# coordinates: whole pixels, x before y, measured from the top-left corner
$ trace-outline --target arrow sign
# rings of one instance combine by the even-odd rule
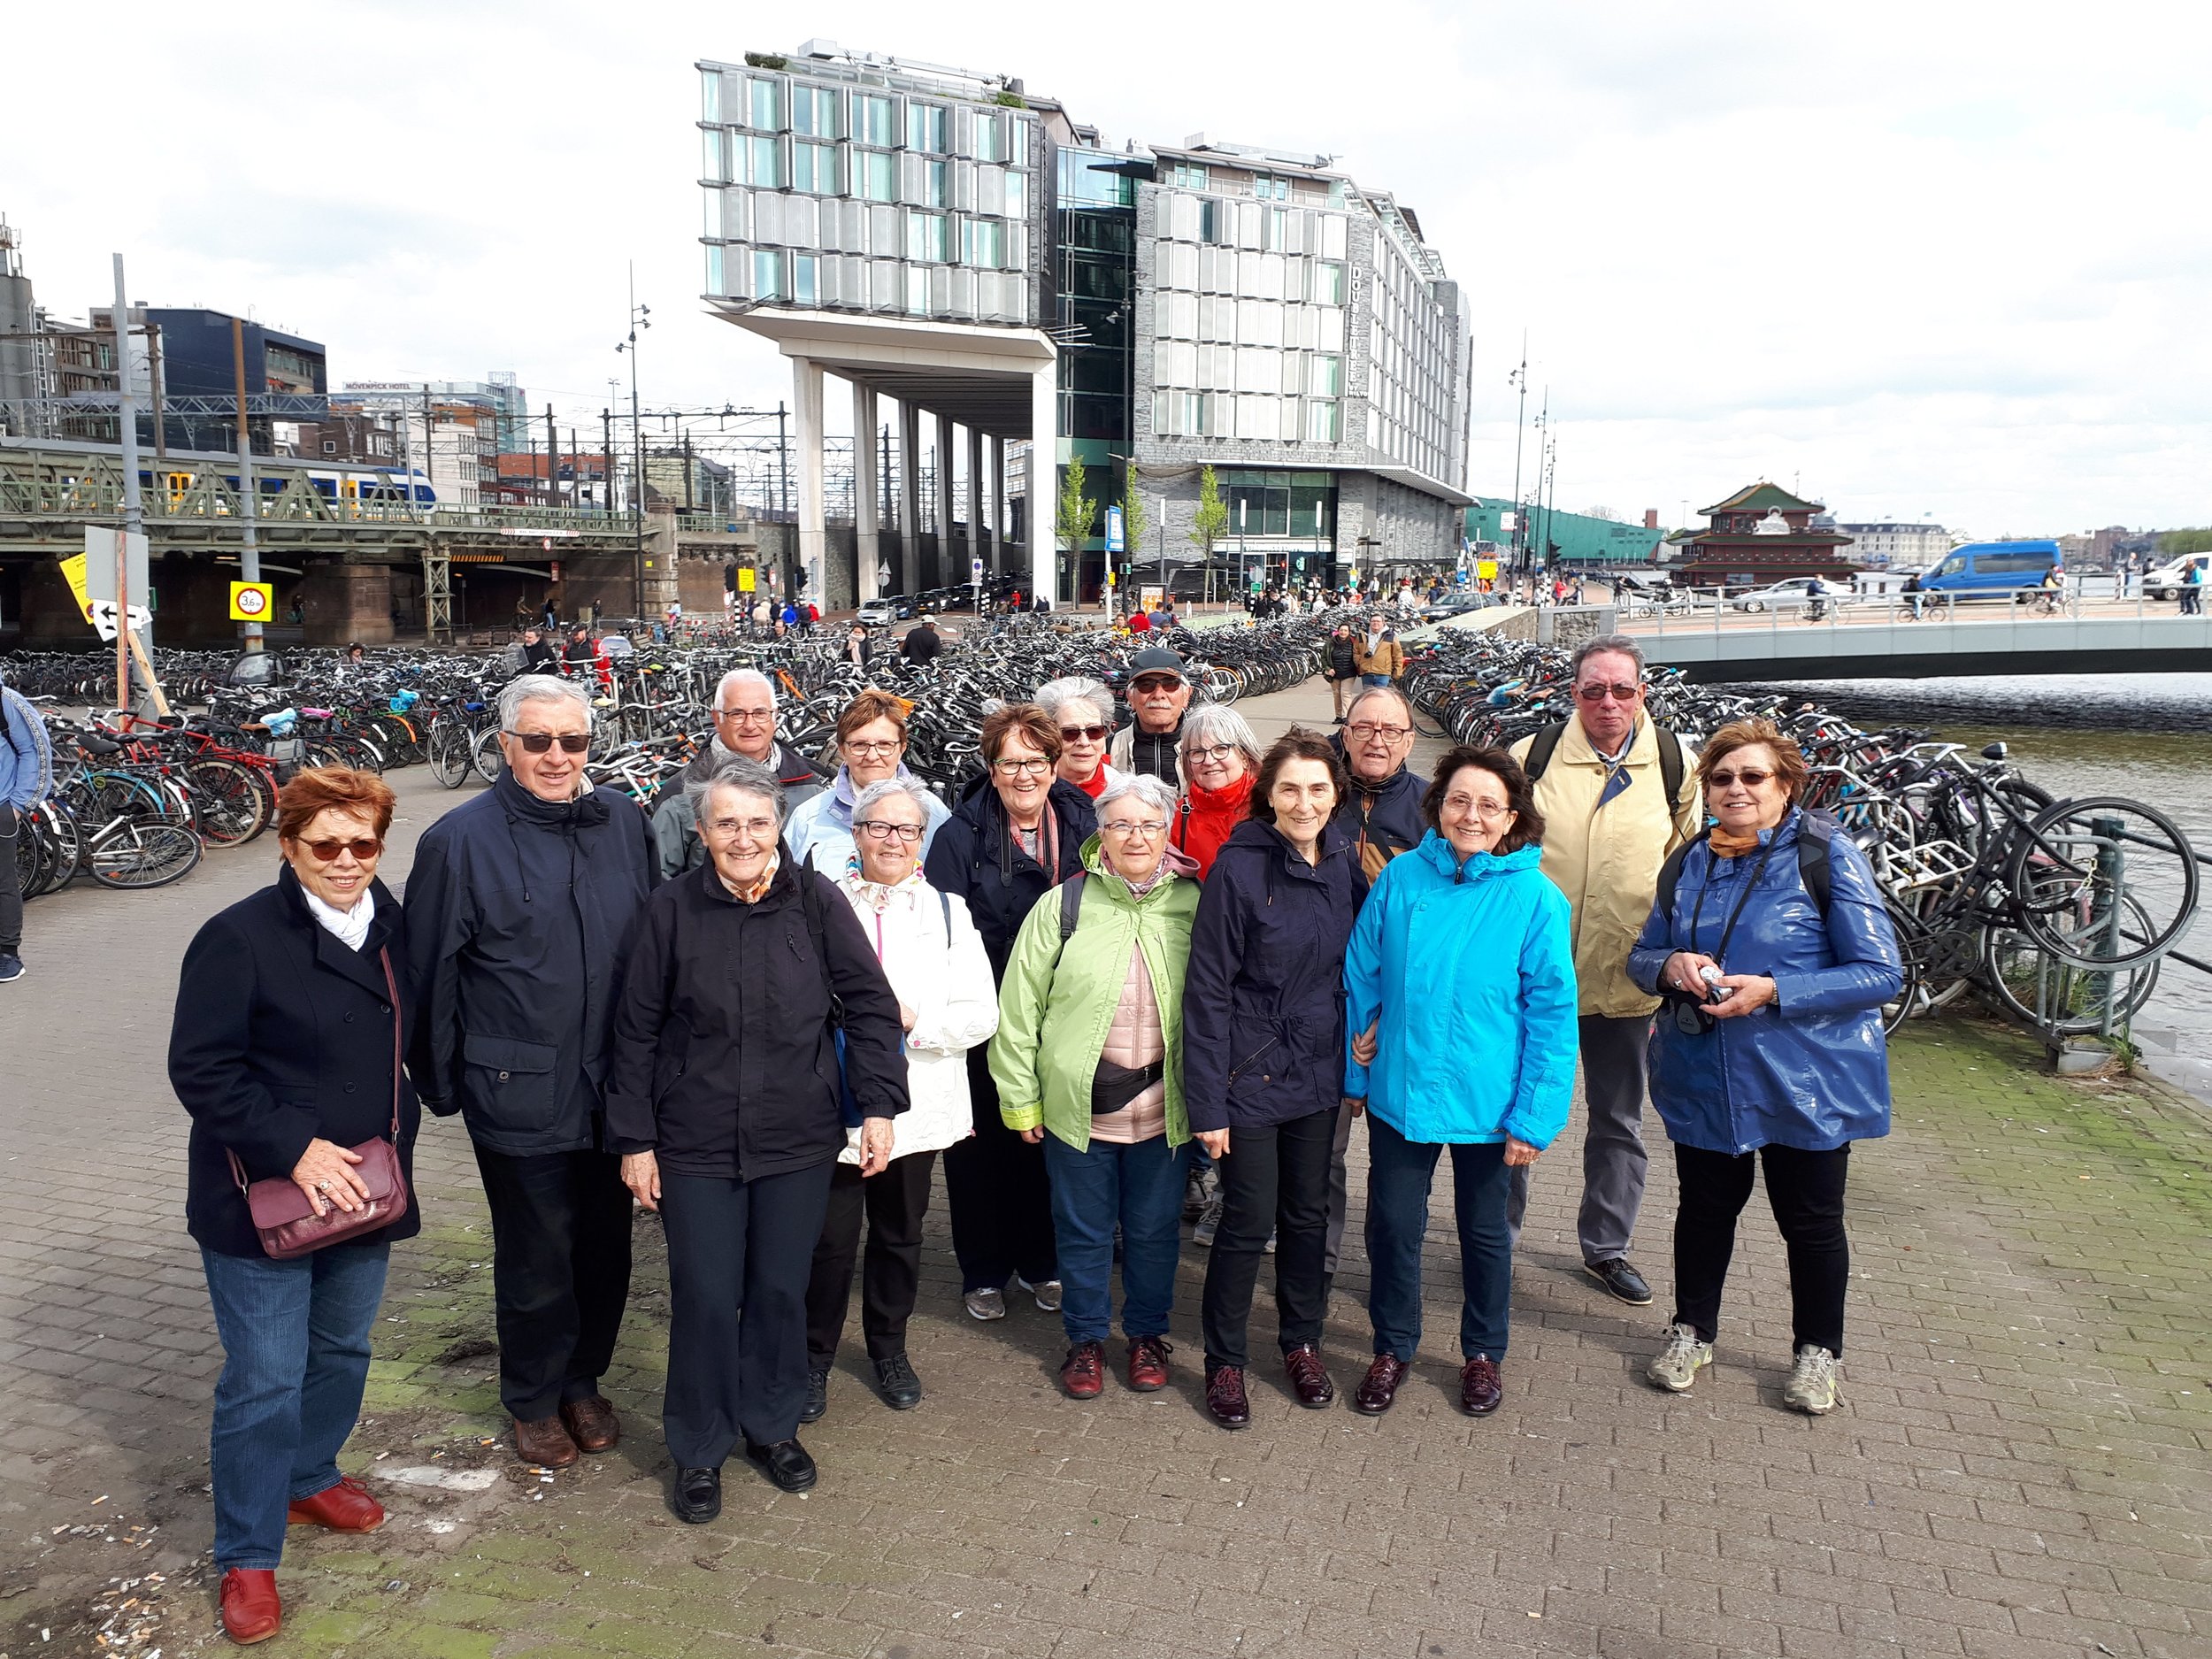
[[[88,618],[95,627],[104,643],[112,643],[118,636],[117,606],[111,600],[93,600],[86,607]],[[134,632],[150,626],[151,617],[149,611],[141,605],[127,606],[127,625]]]

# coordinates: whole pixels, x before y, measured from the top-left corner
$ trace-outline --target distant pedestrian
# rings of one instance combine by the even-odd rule
[[[2206,580],[2206,567],[2201,560],[2191,562],[2185,572],[2180,584],[2178,615],[2201,616],[2203,589]]]
[[[17,847],[24,817],[53,793],[52,746],[42,718],[28,701],[0,682],[0,984],[11,983],[24,976],[21,951],[23,910]]]

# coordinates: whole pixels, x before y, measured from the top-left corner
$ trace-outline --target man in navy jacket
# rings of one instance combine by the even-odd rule
[[[612,1351],[629,1286],[631,1204],[603,1120],[619,975],[658,871],[649,820],[624,796],[591,788],[583,772],[592,712],[583,687],[547,675],[521,675],[500,695],[501,747],[507,764],[494,788],[450,812],[423,834],[406,889],[411,967],[419,999],[410,1069],[426,1108],[440,1117],[461,1113],[481,1171],[494,1227],[494,1283],[503,1402],[514,1418],[517,1449],[526,1461],[558,1468],[616,1443],[619,1424],[598,1387]]]

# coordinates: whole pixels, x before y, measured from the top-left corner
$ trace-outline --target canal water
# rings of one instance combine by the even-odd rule
[[[1977,748],[2001,739],[2025,775],[2056,796],[2122,795],[2160,808],[2189,835],[2198,851],[2212,855],[2212,674],[2066,676],[1798,682],[1775,689],[1826,706],[1866,728],[1908,726]],[[2212,979],[2180,964],[2168,963],[2151,1002],[2135,1017],[2137,1034],[2154,1053],[2167,1040],[2193,1072],[2200,1065],[2212,1072]],[[2212,962],[2212,867],[2202,870],[2206,895],[2198,922],[2179,947],[2189,954]]]

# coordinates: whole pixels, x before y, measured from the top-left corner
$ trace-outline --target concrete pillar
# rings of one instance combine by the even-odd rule
[[[922,581],[919,555],[920,516],[920,410],[916,403],[903,399],[899,402],[899,515],[902,548],[898,591],[908,595],[918,594],[926,584]]]
[[[968,549],[971,572],[979,567],[987,574],[991,569],[987,535],[987,511],[983,459],[984,438],[980,431],[970,426],[967,434],[967,461]]]
[[[879,559],[878,515],[879,488],[878,478],[877,417],[877,393],[856,380],[852,382],[855,472],[855,515],[856,553],[856,597],[864,602],[879,595],[878,572]]]
[[[794,357],[794,413],[795,456],[798,481],[797,518],[799,567],[803,579],[803,596],[826,610],[825,576],[826,545],[824,487],[824,374],[818,360]]]
[[[927,586],[941,588],[964,577],[953,574],[958,558],[954,543],[954,472],[955,464],[954,422],[949,415],[940,412],[934,415],[935,433],[933,457],[935,514],[935,570]]]
[[[994,434],[989,441],[990,498],[992,509],[991,534],[992,546],[991,562],[995,573],[1005,575],[1009,555],[1006,541],[1009,516],[1007,509],[1005,440],[1003,434]]]
[[[1056,539],[1054,533],[1058,485],[1056,418],[1056,362],[1048,361],[1033,373],[1031,439],[1026,489],[1028,497],[1030,569],[1028,592],[1049,596],[1056,607],[1063,603],[1063,591],[1056,575]]]

